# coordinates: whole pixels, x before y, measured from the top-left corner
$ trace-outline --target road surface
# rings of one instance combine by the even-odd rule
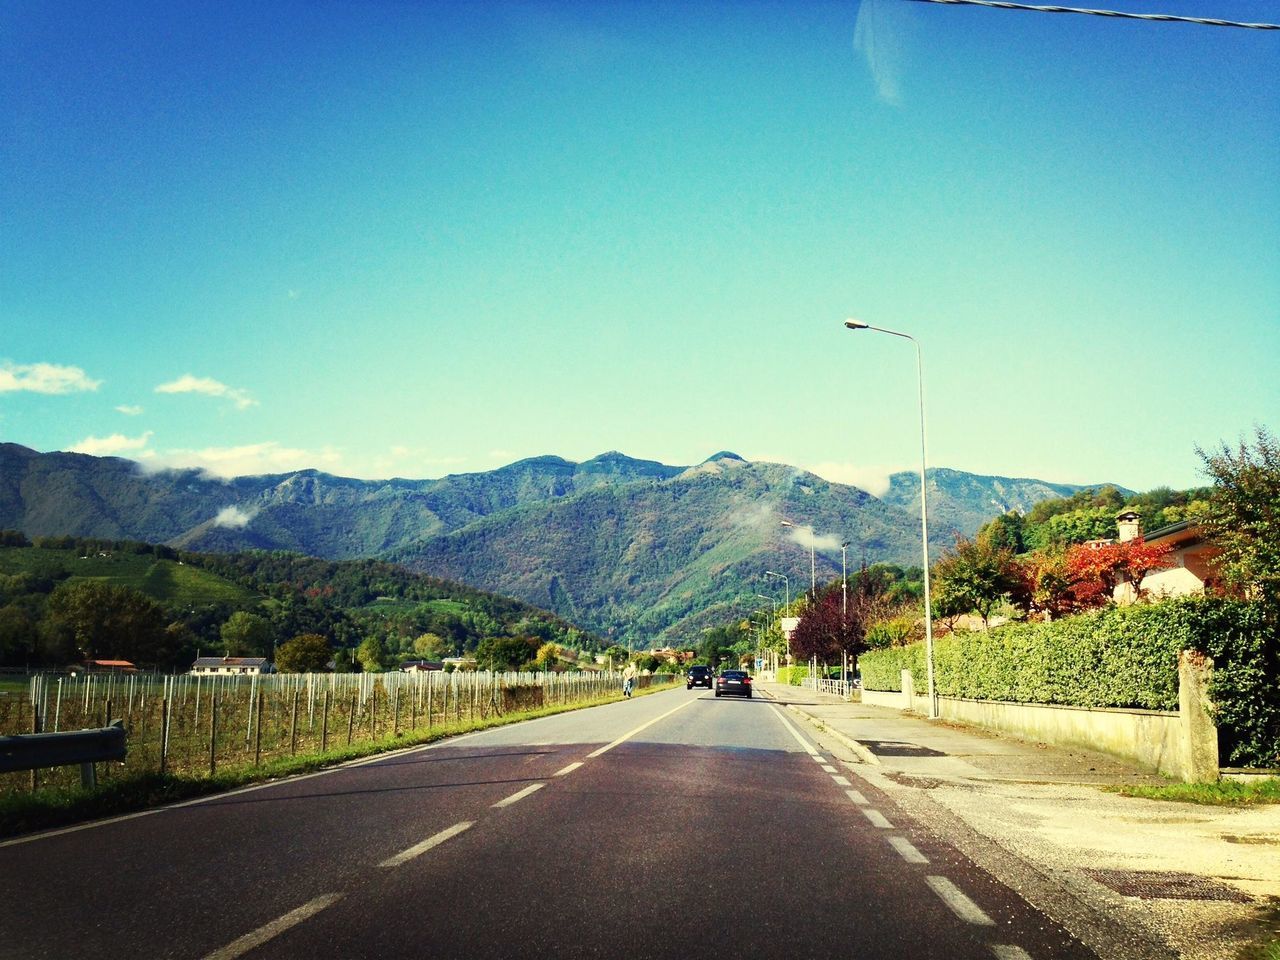
[[[0,958],[266,958],[585,957],[684,958],[689,956],[975,958],[1006,960],[1093,957],[1088,950],[839,763],[777,706],[764,699],[715,698],[709,692],[676,690],[492,730],[342,768],[108,822],[0,843]]]

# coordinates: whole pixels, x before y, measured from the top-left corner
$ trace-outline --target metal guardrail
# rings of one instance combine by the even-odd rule
[[[846,700],[851,699],[854,684],[849,681],[835,680],[822,678],[818,679],[807,677],[800,682],[803,688],[836,695]]]
[[[124,760],[127,754],[126,733],[122,720],[114,720],[109,727],[66,732],[23,734],[0,737],[0,773],[4,773],[80,764],[82,786],[92,790],[96,785],[96,773],[93,764],[97,762]]]

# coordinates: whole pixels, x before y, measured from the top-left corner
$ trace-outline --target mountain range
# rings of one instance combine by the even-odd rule
[[[489,472],[454,475],[439,479],[370,481],[339,477],[313,470],[224,480],[193,470],[148,471],[129,460],[69,453],[42,453],[11,443],[0,445],[0,528],[20,529],[29,536],[66,535],[140,540],[200,551],[287,550],[330,559],[382,557],[416,570],[525,600],[614,639],[684,641],[710,618],[758,603],[753,595],[778,591],[761,578],[766,569],[786,573],[793,596],[808,588],[811,553],[819,583],[840,574],[842,542],[848,541],[847,562],[919,564],[919,475],[896,473],[880,498],[787,465],[748,461],[724,451],[695,466],[673,466],[611,452],[580,463],[553,456],[525,459]],[[940,468],[928,472],[931,552],[937,553],[997,514],[1077,491],[1081,486],[974,474]]]

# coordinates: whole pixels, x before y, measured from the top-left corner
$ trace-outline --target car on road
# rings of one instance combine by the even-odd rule
[[[691,689],[695,686],[704,686],[710,689],[713,687],[713,677],[710,667],[703,665],[696,665],[689,668],[686,677],[686,689]]]
[[[715,686],[714,690],[716,698],[725,695],[752,696],[751,679],[747,671],[737,670],[723,670],[715,679]]]

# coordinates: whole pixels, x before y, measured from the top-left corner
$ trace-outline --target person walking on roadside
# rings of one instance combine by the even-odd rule
[[[624,684],[623,685],[623,692],[625,697],[630,698],[633,692],[634,684],[637,673],[636,667],[634,663],[628,663],[623,673]]]

